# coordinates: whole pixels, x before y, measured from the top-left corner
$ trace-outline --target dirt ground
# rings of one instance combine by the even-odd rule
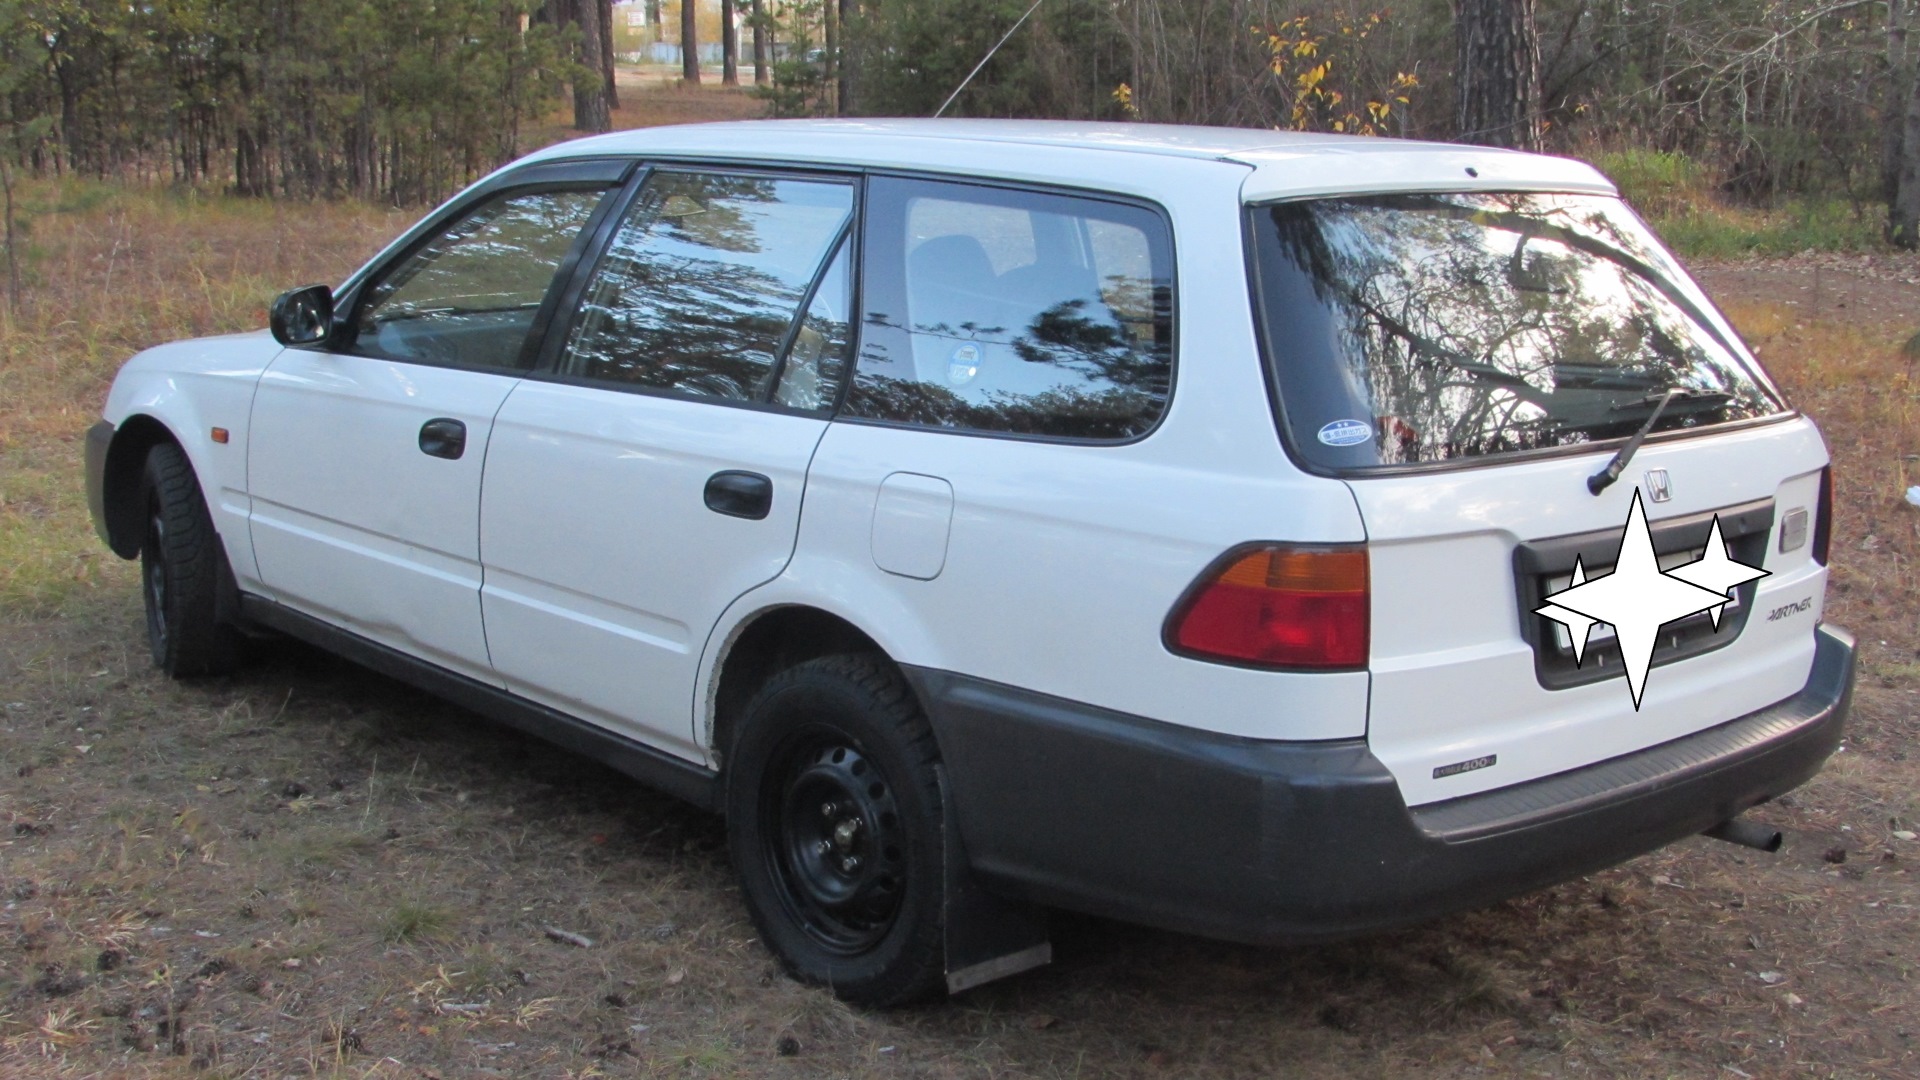
[[[1604,873],[1398,933],[1324,947],[1256,950],[1064,914],[1054,920],[1055,964],[941,1003],[888,1013],[858,1012],[784,978],[753,935],[730,877],[720,823],[607,771],[306,648],[274,644],[235,677],[170,684],[146,660],[134,574],[79,534],[72,541],[89,584],[54,611],[0,609],[0,1076],[455,1077],[1297,1076],[1920,1077],[1920,774],[1912,760],[1920,695],[1919,513],[1898,496],[1920,477],[1914,382],[1897,345],[1920,328],[1920,261],[1805,257],[1703,268],[1702,277],[1834,445],[1840,499],[1829,619],[1860,634],[1864,667],[1847,747],[1808,786],[1754,814],[1790,834],[1776,857],[1695,838]],[[37,506],[0,504],[0,514],[40,514]]]
[[[1876,327],[1920,331],[1920,260],[1911,255],[1807,253],[1789,258],[1708,264],[1694,270],[1713,297],[1724,305],[1781,304],[1791,309],[1797,317]]]

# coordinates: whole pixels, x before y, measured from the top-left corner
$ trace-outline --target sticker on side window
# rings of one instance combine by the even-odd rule
[[[969,343],[960,346],[953,352],[949,360],[948,373],[948,381],[954,385],[963,385],[971,381],[978,375],[981,356],[981,351],[977,345]]]
[[[1373,436],[1373,429],[1371,425],[1362,421],[1351,419],[1342,419],[1327,423],[1320,428],[1317,434],[1318,441],[1325,445],[1337,447],[1351,446],[1371,440]]]

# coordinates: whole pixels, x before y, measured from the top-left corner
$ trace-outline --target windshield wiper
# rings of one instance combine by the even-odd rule
[[[1628,441],[1618,450],[1605,468],[1588,478],[1587,485],[1591,494],[1598,496],[1617,480],[1668,404],[1676,397],[1690,392],[1676,386],[1660,395],[1649,417]],[[1647,398],[1633,404],[1644,404]]]
[[[1673,388],[1667,391],[1651,393],[1634,400],[1618,403],[1609,408],[1616,412],[1650,406],[1662,408],[1671,400],[1691,404],[1725,404],[1734,400],[1735,395],[1724,391],[1715,391],[1690,388]]]

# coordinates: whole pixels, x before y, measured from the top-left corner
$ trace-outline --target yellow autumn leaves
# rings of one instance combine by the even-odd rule
[[[1384,13],[1374,12],[1361,17],[1338,17],[1323,29],[1312,16],[1300,15],[1272,26],[1250,28],[1267,54],[1267,68],[1287,110],[1285,127],[1292,130],[1330,132],[1372,136],[1389,134],[1389,122],[1398,106],[1407,106],[1420,81],[1415,73],[1394,69],[1389,77],[1374,55],[1384,51],[1361,44],[1387,21]],[[1122,81],[1109,96],[1128,119],[1144,119],[1133,85]]]
[[[1311,16],[1298,16],[1268,28],[1252,27],[1252,32],[1262,37],[1270,55],[1269,70],[1290,96],[1289,127],[1299,131],[1327,131],[1371,136],[1387,134],[1387,123],[1396,105],[1407,105],[1420,80],[1412,72],[1398,71],[1382,86],[1371,87],[1372,93],[1362,93],[1366,65],[1360,43],[1384,23],[1384,15],[1377,12],[1358,18],[1339,18],[1328,31],[1316,26]],[[1365,103],[1357,108],[1349,104],[1350,98]]]

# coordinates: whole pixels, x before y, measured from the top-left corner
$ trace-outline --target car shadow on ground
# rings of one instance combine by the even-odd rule
[[[1252,948],[1066,912],[1050,913],[1056,960],[1050,967],[976,990],[947,1003],[906,1010],[895,1016],[930,1034],[960,1035],[978,1016],[1008,1013],[1035,1017],[1033,1031],[1051,1031],[1073,1013],[1077,1029],[1134,1046],[1141,1058],[1165,1059],[1184,1038],[1130,1033],[1141,1018],[1222,1008],[1228,1016],[1255,1011],[1270,1021],[1284,1017],[1314,1037],[1391,1037],[1394,1023],[1416,1017],[1427,1032],[1495,1023],[1506,1036],[1549,1027],[1559,1005],[1559,985],[1547,951],[1529,959],[1544,935],[1586,937],[1588,949],[1617,950],[1633,930],[1624,917],[1629,902],[1607,884],[1579,882],[1502,905],[1356,941],[1291,947]],[[730,875],[724,821],[595,763],[299,643],[267,642],[234,688],[268,699],[288,694],[310,707],[286,713],[323,741],[339,742],[363,760],[374,753],[431,764],[434,782],[454,785],[475,802],[511,803],[517,821],[550,833],[543,842],[556,848],[603,847],[607,857],[650,863],[666,859],[711,885],[711,902],[739,925],[747,920]],[[761,975],[772,958],[751,953],[742,980]],[[1558,1047],[1561,1040],[1541,1034],[1525,1044]],[[610,821],[619,825],[618,841],[602,839]]]

